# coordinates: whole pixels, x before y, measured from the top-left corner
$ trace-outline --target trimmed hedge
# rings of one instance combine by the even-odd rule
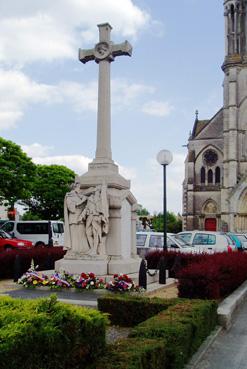
[[[0,297],[0,355],[1,369],[70,369],[85,368],[86,365],[95,361],[103,352],[105,348],[105,327],[107,323],[107,318],[99,312],[95,310],[58,303],[55,297],[53,296],[47,299],[24,300],[7,297]]]
[[[226,253],[212,255],[197,263],[192,263],[178,273],[178,280],[179,278],[178,288],[180,297],[190,298],[213,299],[221,299],[233,292],[238,287],[247,279],[247,253],[239,253],[237,252],[228,254]]]
[[[17,250],[5,251],[0,253],[0,278],[13,278],[15,273],[14,267],[15,265],[16,256],[19,256],[19,264],[20,274],[24,274],[30,267],[31,261],[33,258],[35,265],[39,265],[38,270],[54,269],[54,265],[55,261],[61,259],[65,255],[66,251],[63,250],[63,247],[35,247],[29,250]]]
[[[150,252],[146,255],[147,265],[149,269],[154,269],[158,268],[159,262],[162,256],[164,256],[166,263],[167,268],[168,270],[173,272],[173,276],[176,276],[176,273],[180,271],[182,268],[186,267],[190,264],[196,262],[196,263],[209,258],[213,255],[205,254],[181,253],[170,251],[156,250]],[[178,258],[179,259],[179,263],[177,263]]]
[[[119,340],[116,345],[110,345],[106,352],[104,357],[97,362],[93,369],[156,369],[165,368],[166,358],[166,353],[165,346],[162,340],[152,339],[144,339],[137,337],[139,338],[132,338]]]
[[[166,348],[167,364],[159,368],[168,369],[182,369],[192,355],[199,347],[203,341],[210,333],[215,326],[217,321],[217,304],[213,301],[206,301],[195,300],[191,301],[184,301],[183,303],[172,306],[166,310],[140,324],[134,328],[130,336],[136,338],[159,339],[163,339]]]
[[[181,302],[181,299],[171,299],[151,298],[139,296],[129,295],[124,295],[118,294],[111,296],[107,296],[98,298],[98,309],[103,312],[109,314],[109,317],[112,324],[126,327],[130,326],[134,326],[147,319],[155,315],[161,311],[166,309],[171,306]]]

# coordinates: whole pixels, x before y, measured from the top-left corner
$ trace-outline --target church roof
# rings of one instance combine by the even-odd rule
[[[191,135],[190,140],[197,139],[221,138],[223,138],[223,109],[220,109],[211,119],[207,120],[199,120],[197,115],[194,123],[193,130]]]
[[[192,133],[192,138],[195,138],[206,126],[210,120],[200,120],[196,119],[194,125]]]

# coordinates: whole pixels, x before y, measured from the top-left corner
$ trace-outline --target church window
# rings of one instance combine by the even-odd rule
[[[208,184],[212,184],[213,182],[213,171],[210,169],[209,168],[208,175]]]
[[[215,182],[216,184],[220,184],[221,182],[221,172],[219,167],[216,167],[215,174]]]
[[[206,176],[205,169],[203,166],[201,169],[201,183],[204,184],[205,184],[205,178]]]
[[[208,166],[213,166],[218,160],[218,156],[216,152],[214,150],[210,149],[206,151],[203,156],[204,163]]]

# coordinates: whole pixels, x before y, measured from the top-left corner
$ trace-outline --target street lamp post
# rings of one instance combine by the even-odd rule
[[[167,150],[161,150],[157,155],[157,160],[159,164],[163,166],[163,232],[164,236],[163,245],[163,251],[167,250],[167,215],[166,196],[166,166],[170,164],[172,161],[173,157],[171,152]]]

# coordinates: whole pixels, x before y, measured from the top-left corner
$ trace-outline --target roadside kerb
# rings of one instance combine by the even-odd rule
[[[218,318],[218,322],[223,328],[227,330],[231,327],[232,321],[233,316],[237,309],[247,296],[247,281],[246,281],[239,287],[230,295],[221,302],[217,310]]]
[[[197,369],[199,363],[202,358],[211,346],[220,333],[221,333],[222,329],[229,330],[232,324],[233,319],[235,314],[237,310],[247,297],[247,281],[246,281],[230,295],[222,301],[219,305],[217,310],[218,320],[219,325],[203,343],[198,350],[192,357],[188,364],[186,365],[185,369]]]

